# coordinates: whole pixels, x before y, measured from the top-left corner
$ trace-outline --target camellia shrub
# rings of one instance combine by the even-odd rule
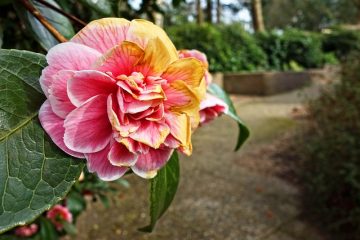
[[[165,32],[159,27],[148,21],[139,19],[130,21],[122,18],[105,18],[92,21],[75,34],[68,19],[56,16],[63,13],[58,5],[50,5],[58,11],[50,10],[47,4],[38,9],[31,1],[23,0],[16,3],[27,12],[25,20],[33,30],[36,39],[47,51],[45,55],[36,52],[11,49],[0,49],[0,231],[5,239],[14,236],[24,236],[45,239],[54,239],[65,234],[73,234],[76,218],[86,207],[82,196],[89,194],[99,198],[106,204],[105,192],[110,189],[99,182],[120,181],[125,174],[134,174],[150,181],[150,224],[140,230],[151,232],[157,221],[169,206],[176,192],[179,181],[179,166],[178,153],[189,156],[192,152],[191,137],[198,127],[225,113],[237,121],[240,131],[236,151],[240,148],[249,135],[249,131],[237,115],[231,100],[220,87],[212,83],[208,70],[209,64],[205,55],[197,50],[177,50]],[[82,185],[77,183],[81,173],[85,174]],[[48,19],[57,19],[55,25]],[[64,25],[68,35],[62,33]]]

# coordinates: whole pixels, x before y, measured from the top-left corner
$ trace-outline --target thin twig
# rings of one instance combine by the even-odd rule
[[[36,18],[37,18],[44,27],[60,42],[67,42],[67,39],[59,32],[46,20],[44,16],[42,16],[40,12],[28,1],[30,0],[20,0],[20,1],[27,10]]]
[[[74,16],[53,5],[50,3],[43,0],[34,0],[36,1],[61,14],[65,16],[76,23],[80,26],[83,27],[87,25],[85,22]]]

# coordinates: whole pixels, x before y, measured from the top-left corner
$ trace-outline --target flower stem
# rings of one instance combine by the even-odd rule
[[[86,26],[86,23],[78,18],[68,13],[67,13],[61,9],[55,6],[50,3],[43,0],[34,0],[36,1],[61,14],[65,16],[76,23],[77,24],[82,27]]]
[[[37,18],[44,27],[60,42],[67,42],[67,39],[50,24],[45,18],[29,1],[30,0],[20,0],[20,1],[27,10],[36,18]]]

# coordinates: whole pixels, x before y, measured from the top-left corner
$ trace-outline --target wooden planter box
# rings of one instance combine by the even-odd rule
[[[225,90],[229,93],[235,94],[254,95],[270,95],[288,91],[296,89],[304,86],[311,83],[314,74],[308,71],[301,72],[273,72],[251,73],[230,73],[224,74],[223,79],[223,86]]]

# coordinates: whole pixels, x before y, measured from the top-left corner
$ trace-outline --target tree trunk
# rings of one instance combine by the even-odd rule
[[[222,8],[221,4],[221,0],[217,0],[216,12],[217,20],[217,24],[221,24],[221,9],[222,11],[221,6]]]
[[[196,0],[196,4],[197,18],[197,22],[199,25],[203,23],[204,21],[203,15],[203,11],[201,5],[201,0]]]
[[[207,0],[206,13],[206,20],[208,23],[212,23],[212,0]]]
[[[251,8],[252,16],[253,27],[255,31],[256,32],[260,32],[265,31],[264,23],[263,18],[262,9],[262,5],[261,0],[252,0],[252,10]]]

